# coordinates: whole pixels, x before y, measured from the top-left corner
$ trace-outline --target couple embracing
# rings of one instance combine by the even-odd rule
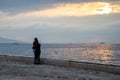
[[[37,38],[34,38],[33,44],[32,48],[34,53],[34,64],[40,64],[40,60],[41,48],[41,44],[39,42]]]

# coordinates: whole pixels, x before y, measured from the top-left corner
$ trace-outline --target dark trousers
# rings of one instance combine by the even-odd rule
[[[40,64],[40,53],[39,53],[36,51],[34,51],[34,64]]]

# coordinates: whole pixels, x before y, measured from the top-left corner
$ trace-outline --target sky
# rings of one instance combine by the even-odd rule
[[[36,36],[42,43],[98,43],[102,42],[109,43],[120,43],[120,0],[0,0],[0,37],[17,40],[31,43]]]

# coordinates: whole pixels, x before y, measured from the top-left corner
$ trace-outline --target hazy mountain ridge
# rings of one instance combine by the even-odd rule
[[[21,41],[15,40],[4,38],[0,37],[0,43],[24,43]]]

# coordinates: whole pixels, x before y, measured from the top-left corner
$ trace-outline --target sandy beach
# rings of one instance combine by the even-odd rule
[[[7,56],[0,56],[0,80],[120,80],[120,75],[118,74],[109,73],[105,72],[96,71],[80,69],[76,68],[58,67],[59,66],[47,65],[45,64],[35,65],[31,62],[24,62],[24,59],[23,61],[15,60],[14,59],[14,58]],[[19,58],[18,56],[17,58]],[[10,59],[7,59],[8,58]]]

